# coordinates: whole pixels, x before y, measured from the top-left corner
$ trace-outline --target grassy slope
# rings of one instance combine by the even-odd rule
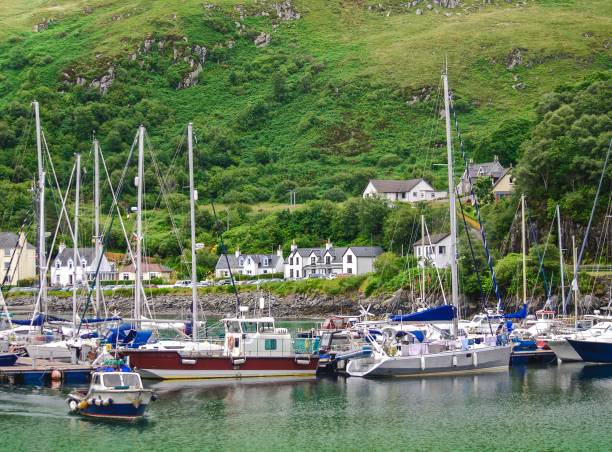
[[[459,117],[466,135],[475,144],[506,118],[532,115],[534,102],[554,87],[610,67],[610,50],[605,48],[612,5],[608,0],[568,1],[531,1],[521,8],[505,2],[469,10],[456,9],[451,17],[425,10],[423,15],[397,7],[398,1],[385,2],[387,12],[367,11],[367,3],[355,1],[298,0],[294,2],[303,19],[281,23],[275,32],[269,18],[249,17],[243,21],[250,30],[272,32],[272,43],[266,49],[257,49],[247,37],[237,37],[234,30],[219,32],[205,24],[201,0],[164,1],[118,0],[16,2],[0,0],[0,63],[14,57],[13,52],[27,52],[29,63],[25,68],[4,70],[1,78],[0,107],[15,99],[22,102],[43,85],[59,91],[61,71],[75,67],[87,78],[102,74],[109,59],[136,75],[139,71],[125,61],[147,35],[187,37],[187,41],[212,47],[235,37],[236,44],[222,64],[207,61],[198,86],[178,91],[168,86],[161,71],[143,71],[138,83],[149,89],[147,96],[169,107],[169,119],[150,132],[154,144],[170,153],[172,142],[189,119],[201,128],[219,126],[233,131],[239,137],[238,173],[248,174],[247,184],[273,185],[290,177],[300,186],[332,187],[357,168],[369,168],[380,176],[413,177],[430,174],[442,185],[445,170],[430,163],[444,161],[444,151],[431,145],[430,136],[440,140],[443,132],[432,102],[407,108],[405,102],[416,91],[431,85],[435,97],[444,56],[448,56],[451,85],[457,96],[468,101],[473,107]],[[308,93],[292,94],[288,100],[273,104],[261,126],[236,132],[236,117],[250,104],[268,99],[271,92],[271,74],[279,69],[288,73],[289,84],[294,83],[305,71],[294,66],[296,57],[309,57],[324,68],[316,75],[314,88]],[[275,163],[255,168],[248,160],[256,148],[266,148],[277,158]],[[520,46],[526,64],[511,71],[505,67],[508,53]],[[228,82],[229,72],[255,69],[255,77],[235,87]],[[215,1],[230,25],[239,19],[232,0]],[[321,145],[330,133],[344,130],[366,137],[353,143],[346,137]],[[52,17],[56,22],[45,32],[32,33],[33,24]],[[381,155],[396,154],[401,163],[389,166],[377,166]],[[48,129],[53,149],[64,147],[64,156],[73,151]],[[229,171],[217,168],[201,168],[211,179]],[[523,91],[511,88],[516,78],[527,85]],[[98,132],[101,139],[113,128],[104,123]],[[94,8],[91,14],[82,13],[86,5]],[[251,0],[240,4],[258,9]],[[59,95],[68,101],[69,94]]]

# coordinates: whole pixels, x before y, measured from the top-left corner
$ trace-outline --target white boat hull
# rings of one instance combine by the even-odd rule
[[[297,371],[293,370],[242,370],[238,369],[234,370],[203,370],[191,369],[187,370],[169,369],[141,369],[137,371],[144,379],[176,380],[205,379],[221,379],[226,378],[231,379],[272,377],[277,378],[297,378],[301,379],[308,378],[316,378],[316,368],[312,370],[306,369]]]
[[[547,343],[551,350],[554,352],[558,359],[564,362],[579,362],[584,360],[580,356],[566,339],[558,339],[556,340],[549,340]]]
[[[370,358],[351,360],[347,367],[347,372],[350,376],[375,378],[388,377],[417,377],[439,375],[446,375],[469,374],[504,370],[509,368],[511,350],[512,346],[497,346],[493,347],[486,347],[470,350],[462,350],[448,351],[439,353],[410,356],[397,356],[375,355]]]

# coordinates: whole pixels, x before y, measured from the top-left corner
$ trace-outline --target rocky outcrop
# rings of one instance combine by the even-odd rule
[[[296,20],[300,19],[300,13],[295,9],[290,0],[285,0],[285,1],[273,5],[274,10],[275,9],[278,19],[285,21],[289,21]]]
[[[523,60],[523,52],[528,50],[524,48],[514,48],[508,55],[506,58],[506,65],[507,69],[511,70],[518,66],[523,65],[524,61]]]
[[[256,47],[261,48],[265,47],[270,43],[271,39],[270,35],[268,33],[262,32],[261,32],[253,41]]]
[[[41,32],[47,29],[49,29],[48,28],[52,21],[50,20],[45,20],[33,26],[33,31],[36,32]]]
[[[114,67],[109,67],[108,72],[98,79],[91,80],[90,86],[99,90],[102,95],[107,93],[115,78]]]

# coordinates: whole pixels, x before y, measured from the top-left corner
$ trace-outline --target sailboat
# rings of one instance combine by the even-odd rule
[[[318,341],[307,338],[292,338],[287,329],[275,327],[275,318],[263,315],[264,307],[262,302],[255,316],[249,316],[249,307],[237,305],[236,315],[222,319],[225,335],[222,343],[198,342],[198,314],[195,229],[195,203],[197,196],[194,185],[193,146],[193,127],[190,122],[187,126],[190,197],[191,259],[192,325],[191,341],[178,344],[147,344],[137,349],[127,348],[119,351],[120,355],[128,360],[129,364],[145,378],[158,379],[197,379],[220,378],[275,377],[315,377],[318,363]],[[140,289],[141,285],[140,258],[140,243],[142,239],[142,202],[143,152],[144,127],[141,126],[139,137],[137,232],[135,320],[140,323]]]
[[[443,74],[447,147],[449,203],[451,238],[450,248],[452,301],[453,305],[443,305],[423,311],[401,316],[396,316],[391,320],[406,322],[431,323],[452,323],[452,339],[447,341],[436,341],[436,343],[418,342],[414,336],[409,334],[404,336],[403,344],[379,344],[371,337],[372,352],[368,357],[350,360],[346,372],[351,376],[372,378],[441,375],[448,375],[464,373],[477,373],[507,369],[510,363],[511,345],[497,345],[497,338],[493,336],[486,338],[484,343],[471,343],[466,339],[460,340],[458,336],[458,318],[459,306],[457,252],[457,230],[450,116],[450,104],[447,73]]]

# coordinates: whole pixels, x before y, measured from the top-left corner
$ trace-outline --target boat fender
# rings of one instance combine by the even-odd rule
[[[231,350],[232,348],[233,350],[234,341],[232,337],[228,337],[227,340],[227,348]]]
[[[79,402],[78,407],[80,409],[86,409],[88,406],[88,402],[85,400],[81,400],[83,401]]]
[[[91,406],[93,406],[95,404],[95,400],[96,399],[92,398],[88,400],[88,404]]]
[[[70,400],[69,405],[70,410],[73,412],[74,412],[79,408],[79,404],[74,400]]]
[[[157,394],[153,393],[151,396],[151,401],[157,401],[159,397],[158,396]]]
[[[113,404],[113,400],[114,399],[110,398],[107,400],[108,404],[108,405],[112,405]]]
[[[96,406],[101,406],[102,404],[102,400],[100,399],[96,399],[95,402]]]
[[[53,369],[51,373],[51,380],[54,381],[61,381],[62,375],[60,371],[56,369]]]
[[[109,406],[109,402],[107,398],[106,400],[103,400],[102,403],[103,406]]]

